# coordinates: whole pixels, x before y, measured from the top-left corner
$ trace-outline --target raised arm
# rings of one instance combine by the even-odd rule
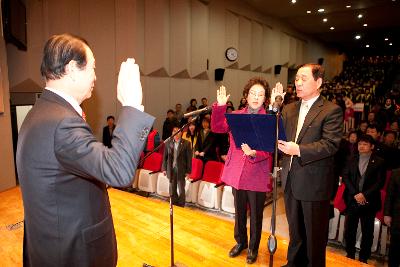
[[[211,130],[216,133],[225,133],[229,131],[229,127],[226,121],[226,119],[224,115],[226,112],[226,104],[230,96],[231,95],[226,95],[226,90],[225,86],[220,86],[220,87],[217,91],[217,103],[212,104],[211,126]]]

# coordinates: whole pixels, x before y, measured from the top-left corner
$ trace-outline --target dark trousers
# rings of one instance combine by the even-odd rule
[[[247,244],[250,246],[248,247],[253,250],[258,251],[262,230],[262,225],[264,205],[266,197],[266,192],[260,192],[244,190],[238,190],[233,188],[234,201],[235,209],[235,215],[234,238],[238,244]],[[250,209],[250,239],[249,244],[248,244],[247,230],[247,203],[249,203]]]
[[[325,266],[326,262],[326,255],[327,236],[329,224],[329,200],[323,201],[306,201],[298,200],[293,196],[290,184],[290,180],[287,181],[284,197],[286,211],[286,215],[289,227],[289,235],[290,239],[287,254],[288,266],[295,266],[304,267],[306,266],[321,267]]]
[[[345,222],[345,234],[344,234],[346,246],[346,252],[349,257],[354,258],[356,250],[355,246],[356,242],[356,236],[358,224],[360,219],[361,224],[362,236],[361,245],[360,249],[359,256],[360,261],[367,261],[371,254],[371,249],[373,241],[373,235],[375,215],[376,213],[375,211],[367,208],[359,207],[361,208],[348,209]]]
[[[172,199],[172,203],[174,204],[178,204],[182,206],[186,205],[185,204],[185,177],[178,177],[177,173],[177,168],[173,168],[172,173],[171,171],[172,177],[169,177],[170,181],[169,188],[169,192]],[[179,187],[179,195],[178,197],[177,186]]]
[[[399,267],[400,265],[400,233],[396,233],[398,234],[392,232],[391,234],[389,250],[389,256],[388,267]]]

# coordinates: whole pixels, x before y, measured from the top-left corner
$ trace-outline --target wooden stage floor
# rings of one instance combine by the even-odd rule
[[[118,266],[141,266],[145,263],[157,266],[170,266],[170,243],[169,206],[167,202],[158,199],[148,198],[114,189],[109,189],[109,193],[118,243],[118,251],[119,255]],[[228,251],[235,243],[233,236],[233,222],[209,215],[202,211],[194,208],[187,208],[174,207],[175,247],[175,262],[182,266],[246,266],[246,252],[236,258],[228,258]],[[22,252],[23,226],[17,223],[23,220],[23,211],[21,195],[19,187],[8,190],[0,193],[0,251],[2,266],[22,266]],[[327,266],[333,267],[346,266],[368,266],[357,261],[353,261],[337,254],[327,252]],[[250,266],[269,266],[269,256],[266,244],[269,233],[263,232],[258,258],[256,263]],[[279,238],[277,251],[274,258],[274,266],[280,266],[286,263],[287,240]]]

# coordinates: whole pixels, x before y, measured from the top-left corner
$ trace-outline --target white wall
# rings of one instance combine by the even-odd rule
[[[9,61],[10,85],[13,86],[26,79],[30,78],[39,84],[43,84],[39,72],[42,46],[49,36],[56,33],[69,32],[80,35],[88,40],[93,49],[96,59],[97,85],[92,99],[85,101],[83,105],[89,122],[99,139],[107,115],[113,114],[118,116],[119,104],[116,99],[116,85],[120,62],[127,57],[135,57],[141,68],[145,110],[157,117],[155,128],[160,130],[168,109],[174,107],[178,101],[186,108],[190,99],[207,97],[210,102],[214,101],[218,83],[214,81],[214,68],[226,68],[223,84],[228,88],[236,107],[242,94],[242,89],[247,80],[254,76],[261,76],[266,78],[272,87],[277,81],[287,84],[287,68],[311,61],[316,62],[318,58],[324,58],[328,77],[341,70],[341,61],[337,53],[308,37],[293,30],[282,22],[266,16],[239,0],[212,0],[208,1],[190,0],[44,0],[27,0],[28,16],[28,52],[21,52],[11,46],[7,47]],[[225,59],[225,49],[231,46],[237,47],[239,54],[239,60],[233,64]],[[273,69],[276,64],[284,65],[280,75],[273,75]]]

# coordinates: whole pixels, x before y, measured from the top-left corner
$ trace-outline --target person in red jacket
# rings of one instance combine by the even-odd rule
[[[237,257],[244,249],[248,248],[247,259],[247,263],[251,264],[255,262],[257,258],[259,245],[261,237],[264,204],[266,197],[266,192],[271,192],[271,186],[270,173],[271,169],[270,162],[271,154],[267,152],[257,151],[245,144],[238,147],[236,146],[224,115],[226,111],[226,104],[230,95],[226,95],[226,89],[222,85],[217,92],[217,103],[213,103],[212,110],[211,128],[213,132],[220,133],[229,133],[230,145],[225,162],[225,165],[222,176],[222,181],[233,188],[235,211],[235,219],[234,236],[237,243],[229,252],[229,257]],[[235,111],[232,113],[243,114],[266,114],[263,104],[270,95],[269,85],[265,79],[256,77],[248,81],[243,90],[243,95],[247,95],[248,106],[241,110]],[[246,225],[247,223],[247,203],[250,207],[250,239],[248,242]]]

